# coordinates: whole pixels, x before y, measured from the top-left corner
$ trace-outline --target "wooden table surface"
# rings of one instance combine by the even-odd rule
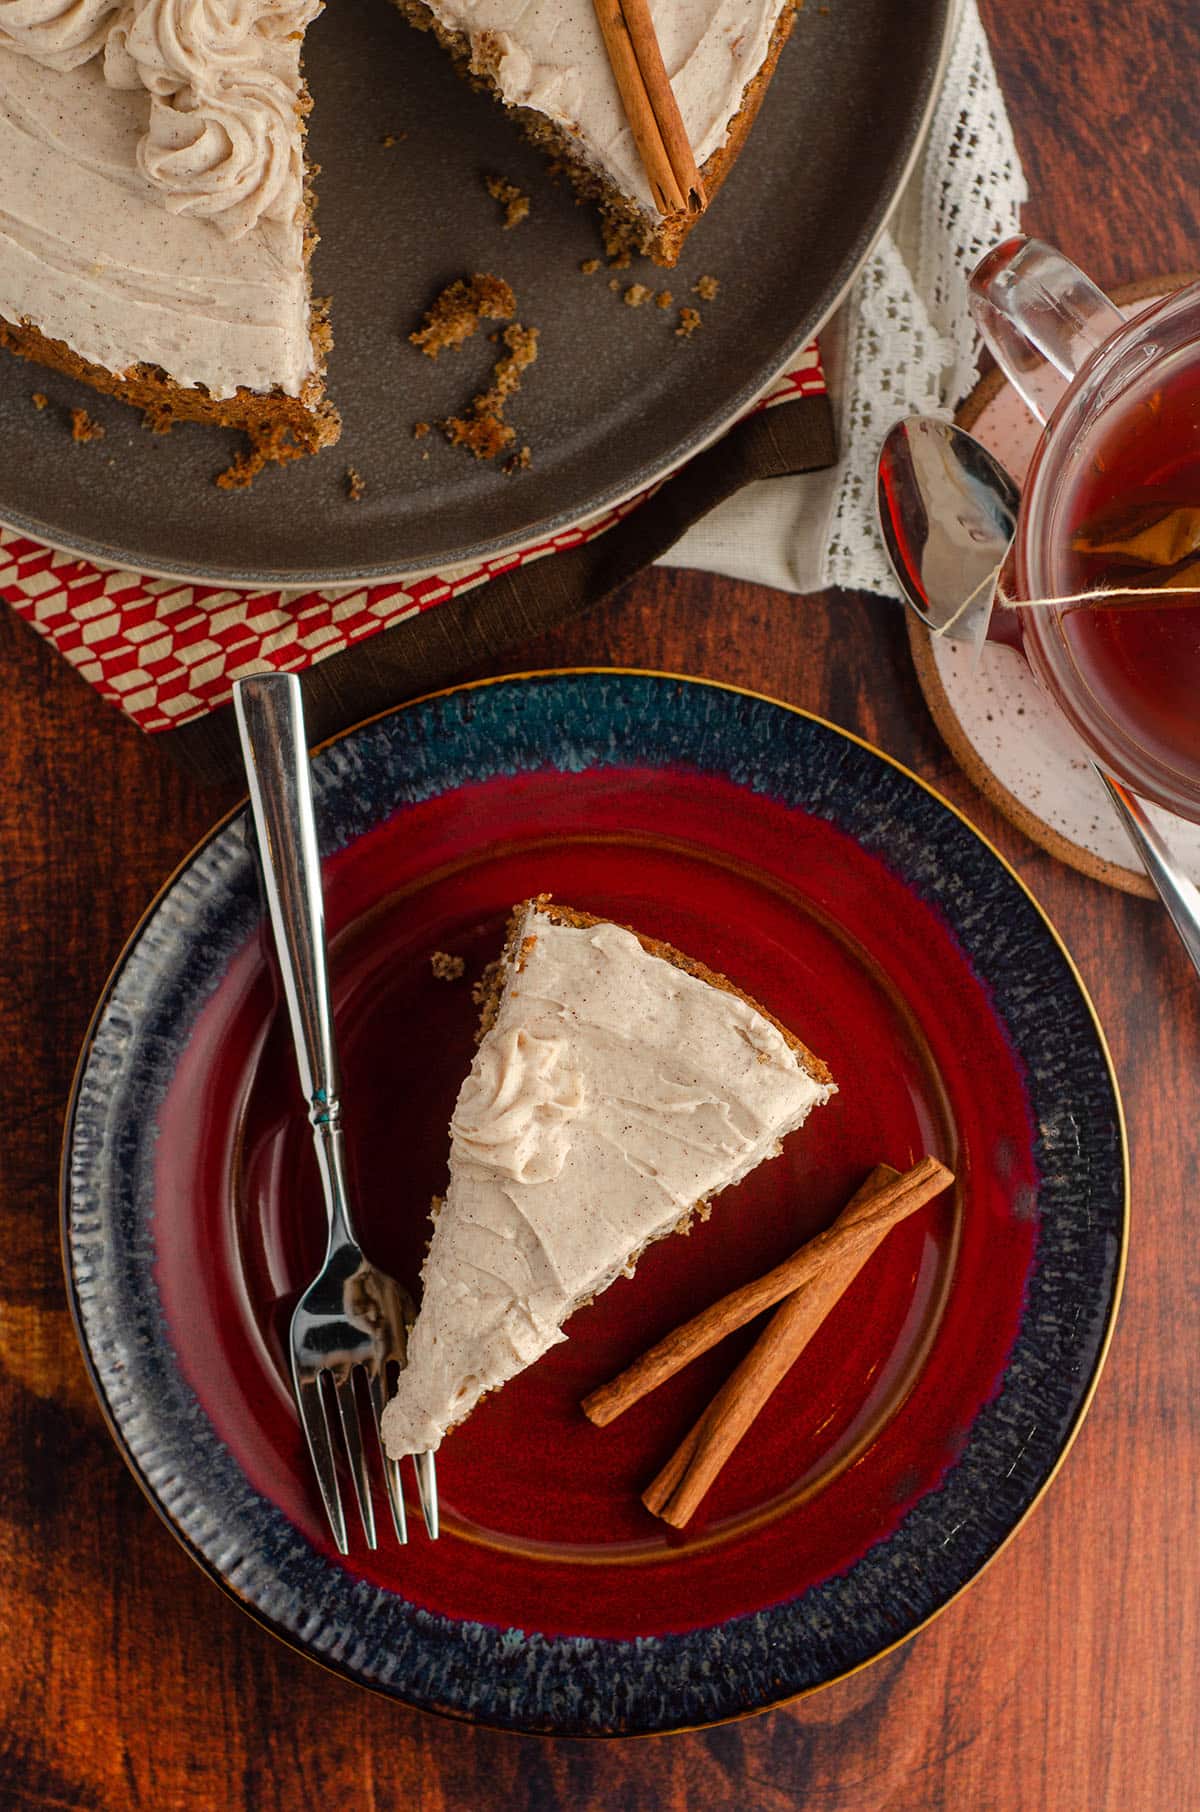
[[[831,716],[905,761],[959,803],[1010,858],[1066,935],[1107,1028],[1128,1111],[1134,1178],[1133,1245],[1117,1339],[1092,1412],[1048,1500],[980,1582],[918,1638],[864,1673],[791,1708],[707,1733],[613,1746],[502,1737],[393,1707],[324,1674],[262,1632],[199,1574],[147,1507],[107,1437],[75,1347],[62,1289],[55,1178],[62,1114],[79,1042],[110,963],[152,890],[234,795],[205,793],[95,695],[10,613],[0,612],[4,694],[0,763],[0,1037],[13,1081],[0,1144],[0,1807],[301,1812],[317,1806],[450,1812],[716,1807],[763,1812],[800,1805],[829,1812],[1137,1812],[1200,1805],[1198,1261],[1190,1221],[1197,1184],[1200,991],[1160,909],[1089,882],[1043,855],[984,804],[941,748],[915,684],[897,606],[843,595],[801,599],[705,575],[647,574],[610,607],[530,648],[508,666],[609,662],[664,667],[745,683]],[[1200,13],[1194,0],[988,0],[985,6],[1033,197],[1026,221],[1111,284],[1199,263],[1200,139],[1193,128]]]

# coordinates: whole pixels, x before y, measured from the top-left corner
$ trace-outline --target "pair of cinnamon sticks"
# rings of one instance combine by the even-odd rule
[[[954,1180],[949,1169],[927,1156],[903,1175],[885,1164],[874,1169],[833,1226],[762,1277],[731,1293],[668,1335],[616,1378],[589,1395],[581,1406],[593,1422],[604,1427],[695,1358],[770,1307],[782,1303],[751,1350],[642,1496],[647,1508],[675,1527],[686,1525],[759,1412],[843,1294],[891,1229],[941,1192]]]
[[[663,59],[647,0],[594,0],[595,10],[626,115],[658,209],[664,216],[681,211],[701,213],[707,205],[706,192]]]

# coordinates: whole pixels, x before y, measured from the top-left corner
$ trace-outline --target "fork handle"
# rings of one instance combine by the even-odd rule
[[[248,677],[234,683],[234,703],[269,913],[293,1036],[301,1085],[318,1146],[336,1144],[340,1121],[339,1070],[334,1037],[319,857],[300,684],[295,674],[271,673]]]

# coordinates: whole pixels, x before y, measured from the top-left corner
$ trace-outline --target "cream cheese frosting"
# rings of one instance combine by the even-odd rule
[[[139,0],[113,7],[102,0],[0,0],[0,318],[30,323],[93,362],[118,372],[140,363],[159,365],[180,385],[204,387],[219,399],[240,387],[298,395],[314,368],[304,250],[301,36],[319,0]]]
[[[136,153],[137,168],[170,210],[209,217],[228,235],[239,238],[262,218],[285,219],[296,215],[302,188],[302,139],[297,111],[301,90],[298,42],[320,8],[320,0],[116,0],[0,0],[0,48],[64,73],[99,55],[108,86],[147,93],[151,98]]]
[[[444,28],[469,35],[476,60],[492,74],[505,102],[543,114],[571,136],[576,154],[591,164],[654,220],[661,219],[629,128],[591,0],[425,0]],[[793,0],[652,0],[651,11],[664,61],[693,152],[700,166],[724,144],[747,87],[763,66],[778,17]]]
[[[452,1117],[449,1190],[434,1225],[407,1362],[383,1419],[384,1440],[392,1457],[433,1448],[485,1393],[501,1385],[563,1338],[562,1324],[579,1304],[607,1288],[647,1243],[674,1229],[699,1204],[749,1173],[834,1090],[811,1075],[779,1030],[749,1003],[647,952],[636,937],[612,924],[578,927],[554,922],[531,906],[518,935],[521,964],[510,969],[496,1019],[482,1041]]]

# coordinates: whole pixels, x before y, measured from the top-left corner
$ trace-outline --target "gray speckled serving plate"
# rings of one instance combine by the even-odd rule
[[[315,459],[264,474],[249,493],[223,493],[211,483],[238,445],[238,436],[189,425],[164,438],[144,432],[134,411],[14,358],[0,356],[0,519],[22,532],[102,561],[222,583],[309,586],[378,579],[483,558],[564,527],[652,482],[725,425],[830,312],[880,228],[919,140],[941,64],[951,0],[834,0],[802,9],[747,147],[674,274],[642,262],[618,278],[651,282],[689,303],[695,278],[711,272],[723,285],[691,342],[673,338],[676,310],[630,309],[608,288],[609,272],[581,276],[578,265],[602,250],[593,211],[578,206],[489,98],[470,91],[429,36],[414,32],[385,0],[334,0],[307,36],[306,66],[315,104],[308,144],[320,172],[315,293],[333,295],[335,339],[328,385],[345,423],[340,444]],[[404,337],[445,282],[472,270],[493,270],[514,285],[520,321],[541,329],[540,355],[509,415],[535,456],[532,470],[507,477],[435,437],[414,443],[413,423],[446,417],[480,388],[495,354],[481,335],[458,355],[430,363]],[[534,198],[530,219],[507,234],[482,178],[493,171],[514,180]],[[83,403],[106,426],[105,440],[77,447],[68,436],[67,410]],[[368,490],[358,505],[346,499],[345,468],[360,470]],[[53,406],[38,414],[29,398],[42,389]],[[408,138],[387,149],[381,139],[404,130]]]
[[[334,741],[314,761],[350,1143],[368,1248],[389,1271],[413,1281],[426,1235],[425,1203],[444,1183],[447,1119],[473,1045],[471,995],[430,978],[431,950],[461,951],[473,976],[498,946],[510,902],[542,888],[675,942],[732,975],[828,1059],[841,1093],[687,1239],[664,1241],[570,1325],[570,1338],[478,1409],[439,1454],[444,1536],[341,1561],[332,1551],[287,1387],[281,1329],[319,1255],[322,1218],[240,813],[215,830],[155,902],[114,971],[87,1039],[68,1121],[63,1172],[64,1243],[79,1333],[113,1434],[141,1484],[192,1557],[272,1632],[356,1681],[422,1708],[510,1728],[573,1735],[641,1734],[718,1721],[809,1691],[858,1668],[918,1629],[963,1590],[1012,1535],[1053,1477],[1090,1401],[1113,1327],[1126,1248],[1127,1174],[1120,1103],[1100,1028],[1067,953],[1018,877],[947,803],[887,758],[822,721],[735,689],[653,675],[593,672],[534,676],[467,687],[393,712]],[[719,1292],[762,1272],[835,1214],[876,1160],[908,1164],[926,1149],[953,1165],[958,1189],[895,1232],[832,1315],[682,1536],[647,1515],[637,1495],[737,1361],[735,1336],[605,1431],[585,1421],[579,1398]]]

